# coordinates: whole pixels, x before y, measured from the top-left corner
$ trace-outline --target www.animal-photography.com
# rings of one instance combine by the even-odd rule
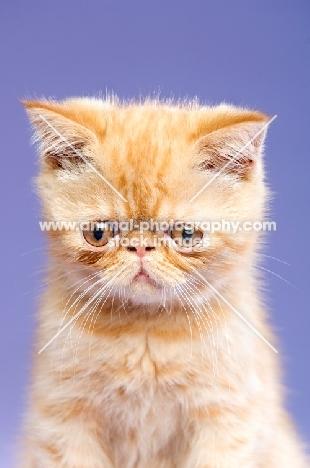
[[[49,2],[6,2],[0,6],[0,35],[2,126],[1,214],[4,223],[1,258],[2,274],[0,425],[0,468],[306,468],[310,467],[309,273],[309,169],[308,144],[310,96],[310,3],[305,0],[236,0],[105,0]]]

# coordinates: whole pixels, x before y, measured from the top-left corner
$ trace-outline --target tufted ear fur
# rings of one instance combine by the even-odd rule
[[[33,142],[38,144],[42,164],[48,169],[55,170],[59,169],[73,171],[82,168],[89,160],[94,164],[91,157],[91,149],[96,142],[96,137],[94,133],[79,123],[74,119],[75,115],[70,115],[67,108],[58,103],[43,101],[21,101],[26,109],[35,132]]]
[[[249,178],[259,160],[266,134],[266,125],[268,121],[267,119],[260,122],[246,122],[228,126],[201,137],[196,144],[197,161],[196,166],[200,171],[205,171],[216,172],[220,171],[234,175],[240,179],[245,179]]]

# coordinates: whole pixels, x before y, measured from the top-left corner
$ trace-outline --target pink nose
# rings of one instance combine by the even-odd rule
[[[138,245],[138,247],[136,247],[136,254],[137,254],[139,258],[143,258],[146,253],[146,248],[142,245]]]
[[[146,250],[145,246],[137,246],[136,249],[136,253],[139,258],[143,258],[146,254]]]
[[[155,249],[155,247],[147,246],[148,247],[142,246],[138,246],[136,247],[129,247],[128,250],[131,251],[135,251],[137,255],[139,258],[143,258],[146,255],[147,251],[151,251],[151,250]]]

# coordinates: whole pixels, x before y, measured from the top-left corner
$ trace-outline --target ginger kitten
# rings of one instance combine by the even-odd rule
[[[114,99],[101,100],[82,98],[62,101],[24,101],[34,129],[40,152],[40,172],[37,178],[37,189],[42,201],[44,221],[72,223],[71,228],[48,229],[49,251],[45,291],[39,312],[34,371],[26,423],[25,452],[20,468],[306,468],[307,463],[300,444],[284,409],[276,355],[272,347],[276,342],[270,331],[255,272],[261,233],[255,230],[217,228],[220,221],[238,223],[263,221],[268,194],[264,181],[262,150],[268,119],[263,113],[226,105],[203,107],[196,103],[165,103],[148,100],[143,103],[121,103]]]

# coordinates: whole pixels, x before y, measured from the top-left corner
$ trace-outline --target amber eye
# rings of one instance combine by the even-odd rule
[[[180,249],[189,250],[200,244],[203,237],[203,232],[198,229],[195,229],[191,224],[184,224],[178,223],[173,226],[171,233],[172,238]]]
[[[113,228],[108,224],[110,223],[104,222],[99,221],[97,222],[90,223],[87,229],[83,229],[83,237],[87,243],[94,247],[104,247],[114,235]]]

